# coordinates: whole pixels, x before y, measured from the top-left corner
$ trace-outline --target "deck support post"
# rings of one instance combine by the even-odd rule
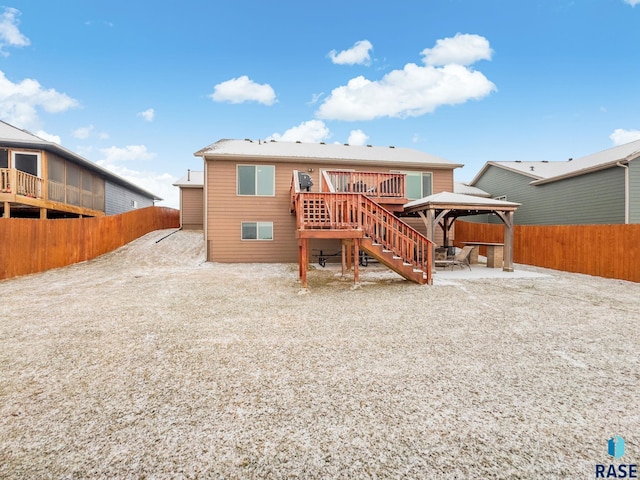
[[[45,208],[40,208],[40,219],[47,219],[47,209]]]
[[[354,239],[354,285],[358,285],[359,283],[359,260],[360,240],[361,239],[358,238]]]
[[[307,281],[308,259],[308,239],[305,238],[300,240],[301,244],[300,251],[300,276],[302,284],[302,288],[305,289],[307,288]]]
[[[346,267],[346,262],[347,250],[346,252],[347,247],[346,243],[343,239],[341,242],[341,257],[342,271],[342,275],[344,278]]]
[[[5,203],[4,201],[4,218],[10,218],[10,202],[6,201]]]

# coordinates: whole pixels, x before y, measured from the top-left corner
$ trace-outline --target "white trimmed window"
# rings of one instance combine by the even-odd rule
[[[237,165],[237,194],[245,196],[275,196],[275,166],[271,165]]]
[[[431,195],[433,190],[432,187],[432,172],[403,171],[401,172],[391,172],[394,173],[402,173],[406,175],[406,183],[405,194],[407,199],[412,200],[419,199]]]
[[[273,222],[241,222],[241,240],[258,240],[269,241],[273,240]]]
[[[37,177],[41,177],[41,161],[39,153],[12,151],[12,160],[13,168]]]

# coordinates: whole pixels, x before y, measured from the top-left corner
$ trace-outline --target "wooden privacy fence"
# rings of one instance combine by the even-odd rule
[[[91,259],[113,250],[149,232],[160,229],[175,228],[179,227],[179,210],[163,207],[148,207],[118,215],[88,218],[38,220],[14,218],[0,218],[0,280],[26,274],[35,273]]]
[[[632,281],[640,283],[640,223],[630,225],[576,225],[542,226],[518,225],[514,226],[514,262],[558,270]],[[487,224],[458,221],[455,224],[455,242],[459,247],[462,243],[475,241],[503,243],[503,224]],[[487,254],[480,248],[480,254]]]

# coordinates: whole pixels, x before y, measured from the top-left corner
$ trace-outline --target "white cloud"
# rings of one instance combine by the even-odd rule
[[[105,140],[109,138],[108,134],[104,132],[94,133],[95,130],[93,125],[88,125],[88,126],[75,129],[72,133],[73,137],[79,139],[83,139],[81,140],[87,139],[91,137],[96,137],[101,140]]]
[[[303,122],[299,125],[289,129],[283,134],[274,133],[265,140],[285,141],[292,142],[298,141],[303,142],[316,143],[327,139],[330,135],[330,131],[322,121],[318,120],[312,120]]]
[[[633,8],[636,5],[640,4],[640,0],[624,0],[624,2],[632,6]]]
[[[334,64],[349,65],[361,64],[362,65],[369,65],[371,62],[369,51],[373,49],[373,45],[367,40],[363,40],[355,43],[353,47],[338,53],[336,50],[332,50],[328,55]]]
[[[420,54],[424,56],[423,61],[426,65],[437,66],[443,66],[452,64],[461,65],[470,65],[480,60],[491,60],[493,52],[487,39],[481,36],[472,34],[461,34],[459,33],[452,37],[437,40],[435,48],[425,49]]]
[[[80,105],[78,101],[63,93],[60,93],[53,89],[44,89],[36,79],[25,79],[18,83],[14,83],[6,78],[5,74],[0,71],[0,118],[16,126],[27,129],[36,130],[40,122],[37,111],[38,107],[50,113],[59,113]]]
[[[171,185],[178,179],[167,173],[160,173],[148,171],[139,171],[130,169],[124,166],[111,163],[104,160],[97,163],[108,170],[140,187],[164,199],[157,204],[178,209],[179,207],[179,192],[178,188]]]
[[[253,101],[267,105],[273,105],[276,101],[276,96],[272,87],[268,84],[258,84],[251,80],[246,75],[217,84],[214,88],[214,92],[210,96],[215,102],[227,102],[235,104]]]
[[[380,80],[372,81],[361,76],[351,79],[346,85],[335,88],[320,106],[316,113],[317,117],[323,119],[356,120],[370,120],[382,117],[398,117],[403,118],[421,115],[432,112],[439,106],[460,104],[472,99],[481,99],[497,89],[482,73],[467,67],[476,60],[492,58],[488,40],[476,35],[466,35],[458,34],[454,37],[436,41],[435,48],[423,50],[424,67],[409,62],[402,70],[391,71]]]
[[[609,137],[613,142],[615,146],[620,145],[634,141],[640,140],[640,130],[632,130],[616,129]],[[636,3],[640,3],[640,0],[639,1]]]
[[[146,161],[155,158],[156,154],[148,151],[146,145],[131,145],[124,147],[118,147],[114,146],[104,149],[99,150],[105,158],[98,163],[102,162],[105,164],[116,164],[121,162],[134,161],[140,161],[138,160]]]
[[[438,67],[429,66],[421,67],[414,64],[407,64],[403,70],[392,71],[378,81],[372,81],[360,76],[349,81],[347,85],[335,88],[316,112],[316,116],[321,119],[356,120],[370,120],[382,117],[398,117],[402,118],[419,116],[432,112],[439,106],[460,104],[472,99],[481,99],[497,89],[482,73],[455,64]]]
[[[85,25],[90,26],[97,25],[101,25],[105,26],[110,27],[110,28],[114,26],[114,23],[109,21],[97,21],[87,20],[89,21],[85,21]]]
[[[9,7],[4,7],[4,11],[0,16],[0,55],[7,57],[9,52],[4,51],[4,48],[8,46],[21,47],[30,45],[30,40],[20,32],[18,28],[19,22],[17,18],[21,13],[19,10]]]
[[[347,144],[352,145],[361,146],[366,144],[366,143],[369,138],[361,129],[351,130]]]
[[[307,101],[307,105],[313,105],[317,103],[324,95],[324,92],[319,92],[321,93],[316,93],[312,94],[312,98],[308,103]]]
[[[61,139],[60,137],[56,135],[50,134],[42,130],[38,130],[35,134],[37,136],[45,140],[61,145]]]
[[[93,124],[85,127],[81,127],[77,129],[72,132],[73,137],[79,139],[85,139],[89,138],[90,135],[94,128]]]
[[[141,117],[148,122],[152,122],[154,118],[155,114],[155,110],[152,108],[147,109],[147,110],[140,112],[137,113],[137,116]]]
[[[142,171],[133,169],[125,165],[126,162],[143,160],[141,161],[147,161],[156,157],[155,153],[148,152],[147,147],[143,145],[131,145],[123,147],[118,147],[114,146],[104,149],[100,149],[101,159],[96,162],[99,165],[140,187],[164,199],[159,204],[175,208],[179,208],[179,193],[177,188],[171,184],[177,179],[168,173],[159,173],[152,171]]]

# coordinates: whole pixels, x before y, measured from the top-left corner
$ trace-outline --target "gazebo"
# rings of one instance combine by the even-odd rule
[[[404,204],[404,215],[419,215],[425,224],[428,238],[433,241],[435,236],[435,229],[438,225],[442,228],[444,235],[444,242],[446,246],[450,230],[453,224],[459,217],[472,215],[493,214],[497,215],[504,224],[504,256],[503,271],[513,272],[513,216],[515,211],[521,204],[513,202],[480,197],[472,195],[459,194],[448,192],[441,192]]]

